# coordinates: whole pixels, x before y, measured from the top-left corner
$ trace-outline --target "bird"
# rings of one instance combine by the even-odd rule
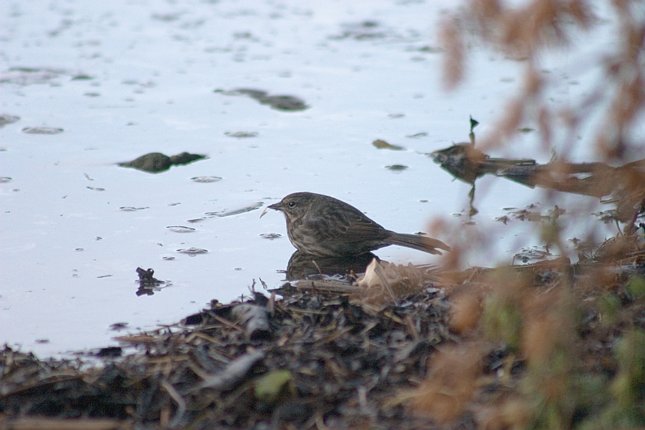
[[[407,247],[433,254],[441,254],[441,250],[450,251],[450,247],[440,240],[421,235],[399,233],[386,229],[368,217],[361,211],[349,204],[330,196],[308,192],[296,192],[286,196],[279,202],[268,206],[261,215],[262,216],[270,209],[282,212],[286,219],[287,234],[290,241],[298,251],[315,256],[334,257],[347,257],[358,256],[389,245],[395,245]]]

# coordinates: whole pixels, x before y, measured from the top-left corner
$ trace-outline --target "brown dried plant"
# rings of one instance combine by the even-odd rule
[[[437,423],[455,425],[470,413],[477,428],[610,428],[618,423],[627,428],[645,417],[642,405],[643,372],[634,370],[634,362],[642,363],[645,352],[634,345],[645,336],[641,326],[625,336],[624,331],[643,302],[643,295],[607,292],[606,279],[596,275],[586,281],[568,276],[569,262],[553,270],[561,276],[552,282],[537,283],[538,276],[514,276],[513,271],[496,269],[491,276],[460,280],[448,295],[452,307],[450,327],[463,341],[431,357],[427,378],[410,394],[407,404],[415,413],[429,414]],[[645,3],[641,0],[528,0],[507,3],[500,0],[471,0],[444,19],[438,32],[445,52],[443,70],[445,87],[452,90],[467,78],[470,49],[491,48],[523,64],[518,91],[499,109],[502,113],[488,134],[477,138],[477,148],[483,152],[494,146],[510,145],[526,125],[536,128],[544,153],[557,151],[557,157],[543,173],[543,181],[558,184],[576,172],[570,171],[568,157],[577,144],[592,148],[597,159],[618,165],[643,156],[643,142],[637,140],[645,113]],[[573,75],[585,72],[589,66],[597,66],[600,74],[583,95],[569,98],[568,102],[552,105],[550,97],[560,84],[558,75],[543,72],[543,58],[559,49],[575,50],[579,35],[608,29],[614,38],[611,50],[591,54],[569,72]],[[625,233],[633,232],[639,205],[644,206],[643,164],[633,164],[619,172],[609,169],[593,187],[593,196],[610,196],[625,203],[617,205],[616,219],[628,224]],[[483,232],[467,231],[460,227],[454,231],[451,268],[458,267],[466,249],[483,249],[492,237]],[[566,257],[565,242],[556,220],[542,227],[542,237]],[[623,349],[639,360],[628,359],[618,351],[614,360],[599,340],[622,338]],[[503,349],[502,367],[486,370],[486,352],[496,348]],[[605,253],[613,262],[636,247],[622,240]],[[601,333],[593,323],[579,321],[583,312],[611,325],[614,337]],[[612,376],[597,370],[610,362],[622,370],[611,384],[613,400],[604,392]],[[621,299],[628,308],[626,317],[610,320],[606,302],[620,307]],[[589,351],[602,350],[603,358],[591,357]],[[625,288],[622,280],[616,290]],[[600,331],[609,332],[601,323]]]
[[[428,376],[425,380],[417,389],[404,393],[399,394],[401,401],[408,397],[411,410],[417,414],[429,416],[438,423],[443,424],[450,423],[462,415],[469,405],[477,389],[478,380],[482,372],[483,358],[486,353],[486,347],[481,344],[476,342],[455,346],[448,346],[439,350],[431,360]]]
[[[523,122],[535,123],[546,145],[550,150],[554,128],[563,126],[568,132],[561,148],[571,148],[577,131],[594,112],[601,111],[603,119],[598,123],[593,141],[598,154],[609,160],[622,160],[637,152],[642,143],[630,141],[632,131],[639,126],[638,119],[645,107],[645,36],[644,3],[639,0],[606,0],[608,8],[616,17],[610,20],[618,38],[617,49],[599,59],[588,59],[602,64],[602,76],[588,94],[566,106],[556,109],[549,105],[546,93],[556,82],[557,77],[550,77],[540,72],[540,55],[551,49],[571,45],[574,33],[595,31],[608,21],[594,15],[592,0],[532,0],[515,7],[497,0],[474,0],[443,22],[439,33],[446,52],[444,64],[444,82],[448,88],[454,88],[464,79],[468,56],[465,47],[479,41],[524,62],[523,84],[518,94],[509,101],[493,133],[480,141],[482,147],[503,144],[515,135]]]
[[[399,265],[374,259],[367,267],[364,275],[357,281],[361,291],[358,295],[363,303],[373,305],[382,306],[396,302],[403,297],[418,293],[431,285],[436,278],[431,267],[422,267],[411,265]]]

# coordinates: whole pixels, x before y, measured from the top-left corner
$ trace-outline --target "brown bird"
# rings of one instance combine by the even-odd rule
[[[390,245],[397,245],[412,248],[433,254],[441,254],[440,249],[449,251],[450,247],[439,240],[419,235],[397,233],[386,229],[369,218],[356,208],[344,202],[329,196],[307,192],[297,192],[286,196],[279,202],[266,207],[285,213],[288,237],[292,244],[301,252],[318,256],[343,257],[360,255]]]

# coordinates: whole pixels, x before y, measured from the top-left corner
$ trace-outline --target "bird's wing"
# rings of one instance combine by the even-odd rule
[[[384,228],[361,213],[351,211],[341,214],[336,212],[320,213],[315,216],[307,218],[305,221],[311,232],[316,232],[317,240],[320,241],[342,239],[345,243],[358,242],[366,240],[381,240],[388,236],[388,232]]]

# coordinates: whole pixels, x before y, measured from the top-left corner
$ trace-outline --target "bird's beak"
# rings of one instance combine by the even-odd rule
[[[265,215],[269,208],[270,209],[277,210],[281,210],[282,208],[281,202],[279,202],[268,206],[264,209],[260,215],[260,219],[261,218]]]

